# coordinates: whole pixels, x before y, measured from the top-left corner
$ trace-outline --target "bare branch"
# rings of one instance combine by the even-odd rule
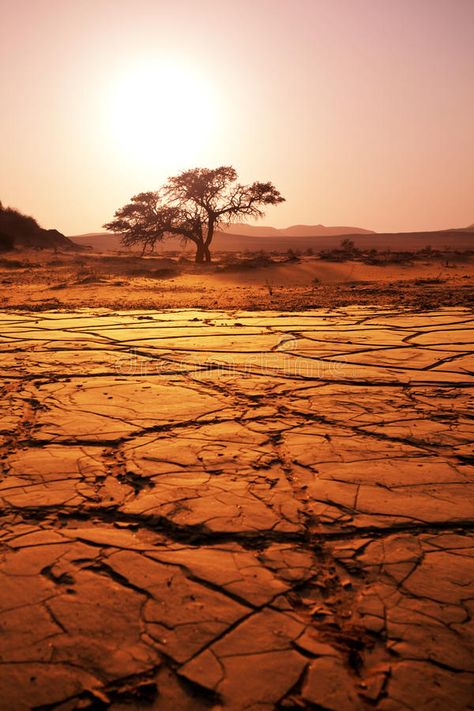
[[[115,212],[114,220],[104,225],[106,229],[121,233],[124,246],[133,246],[139,244],[153,248],[157,242],[173,235],[193,241],[197,247],[197,261],[210,261],[210,246],[216,229],[223,223],[230,223],[234,218],[260,217],[264,215],[264,206],[280,204],[284,199],[271,182],[256,182],[247,186],[237,183],[237,173],[232,166],[222,166],[214,169],[200,168],[190,169],[170,178],[160,191],[140,193],[131,198],[131,202]]]

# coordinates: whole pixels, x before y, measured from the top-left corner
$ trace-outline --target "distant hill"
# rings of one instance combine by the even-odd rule
[[[77,244],[72,241],[55,229],[45,229],[41,228],[35,219],[20,212],[12,208],[5,208],[0,202],[0,248],[4,251],[17,247],[44,248],[78,249]]]
[[[297,225],[286,228],[279,228],[249,225],[245,223],[234,223],[221,229],[215,236],[217,248],[229,250],[240,249],[253,249],[253,241],[242,247],[236,246],[237,242],[234,236],[238,236],[239,240],[244,237],[257,238],[263,237],[282,238],[289,241],[287,248],[292,245],[294,237],[329,236],[351,234],[375,234],[369,230],[355,227],[327,227],[323,225],[308,226],[304,225]],[[121,250],[120,236],[102,231],[101,233],[89,233],[70,237],[75,242],[84,246],[90,246],[94,249],[102,251],[114,250]],[[179,248],[179,241],[170,239],[167,243],[169,249]],[[257,249],[264,249],[268,247],[258,244]],[[233,236],[229,242],[225,238],[229,235]],[[219,246],[222,241],[223,247]],[[271,250],[273,247],[268,246]]]
[[[415,251],[430,246],[434,249],[474,249],[474,227],[470,228],[435,231],[396,233],[344,233],[314,236],[282,236],[278,234],[265,236],[216,232],[212,249],[220,251],[285,251],[289,249],[302,250],[312,249],[316,251],[335,248],[344,239],[351,239],[357,247],[362,249],[397,250]],[[125,250],[121,245],[119,235],[106,233],[91,233],[70,238],[78,244],[91,247],[97,251],[114,251]],[[184,250],[181,241],[177,239],[168,239],[162,245],[157,244],[157,252],[171,250]],[[187,249],[192,253],[192,244]]]
[[[296,225],[285,228],[276,228],[272,227],[246,224],[237,222],[220,229],[227,234],[234,234],[259,237],[302,237],[343,235],[348,234],[374,234],[373,231],[357,227],[313,225]]]
[[[77,244],[86,247],[90,247],[97,251],[115,251],[126,250],[121,244],[120,235],[106,232],[102,232],[100,233],[88,233],[80,235],[71,236],[70,239]]]
[[[286,251],[287,249],[302,250],[312,249],[318,251],[325,249],[331,249],[339,245],[343,239],[351,239],[359,249],[398,250],[415,251],[430,246],[434,249],[474,249],[474,227],[472,231],[447,230],[432,232],[378,233],[345,233],[309,236],[282,236],[278,235],[265,237],[217,232],[214,242],[214,250],[228,251],[259,250],[271,250]]]

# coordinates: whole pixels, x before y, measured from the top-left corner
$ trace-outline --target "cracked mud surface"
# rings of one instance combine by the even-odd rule
[[[0,582],[0,707],[7,709],[152,709],[163,711],[307,709],[458,710],[469,708],[474,674],[472,612],[474,607],[473,522],[473,315],[467,309],[449,309],[417,315],[352,307],[342,311],[301,313],[196,311],[3,314],[1,320],[0,504],[2,511]]]

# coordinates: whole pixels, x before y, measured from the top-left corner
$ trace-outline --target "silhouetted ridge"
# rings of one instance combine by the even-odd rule
[[[0,201],[0,251],[7,251],[17,247],[48,248],[76,249],[80,248],[64,235],[55,229],[43,229],[33,217],[25,215],[15,209],[3,206]]]
[[[326,226],[321,224],[313,225],[303,225],[299,224],[284,228],[277,228],[269,226],[255,225],[250,225],[246,223],[237,222],[229,225],[221,227],[221,231],[228,234],[236,234],[244,236],[267,237],[312,237],[329,236],[351,234],[374,234],[373,231],[358,227],[340,226]]]

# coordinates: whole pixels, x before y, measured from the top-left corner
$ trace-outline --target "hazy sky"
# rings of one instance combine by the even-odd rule
[[[97,230],[136,192],[158,188],[167,176],[193,166],[234,165],[243,181],[272,180],[288,201],[267,213],[264,223],[279,226],[301,223],[360,226],[377,230],[440,229],[474,223],[474,0],[0,0],[0,201],[34,215],[44,227],[54,227],[69,235]]]

